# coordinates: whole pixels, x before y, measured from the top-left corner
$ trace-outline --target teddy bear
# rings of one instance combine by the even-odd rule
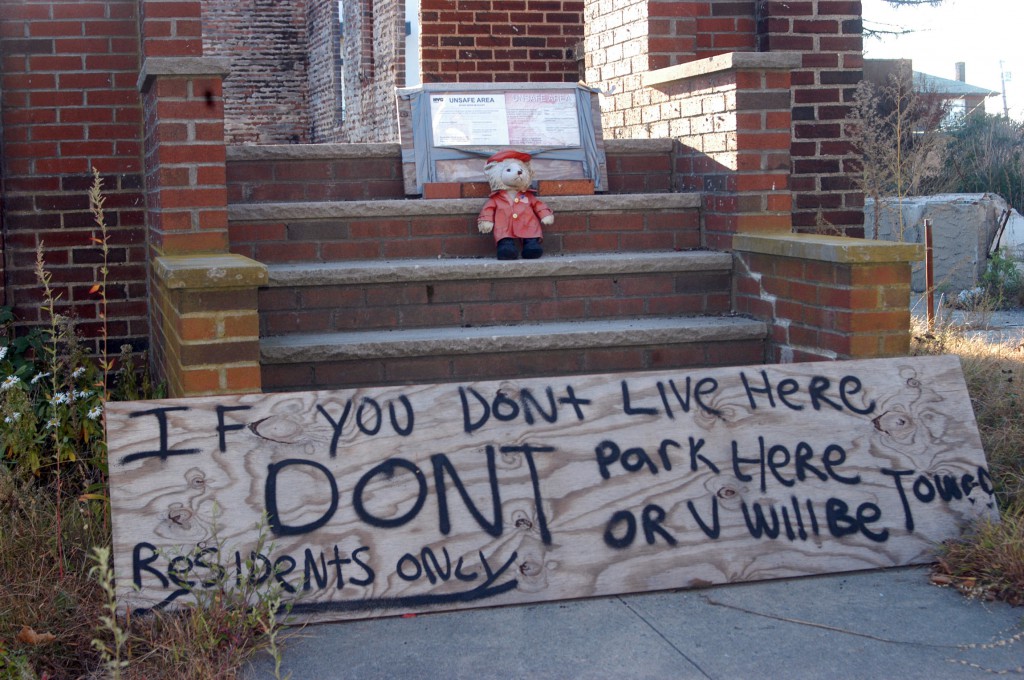
[[[485,234],[493,233],[496,245],[496,254],[498,260],[516,260],[519,256],[516,240],[522,239],[522,258],[527,259],[537,259],[543,254],[541,225],[550,226],[554,221],[554,216],[550,208],[535,196],[534,190],[530,188],[534,175],[529,154],[513,150],[505,150],[492,155],[485,164],[484,173],[490,185],[491,194],[479,215],[477,223],[479,232]]]

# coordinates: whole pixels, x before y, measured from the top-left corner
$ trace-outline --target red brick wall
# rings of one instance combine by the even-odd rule
[[[567,0],[477,0],[469,3],[452,0],[421,0],[421,65],[423,82],[576,82],[580,77],[575,49],[583,35],[583,2]]]
[[[201,56],[203,48],[202,41],[202,3],[198,0],[137,0],[141,15],[141,33],[144,38],[141,55],[148,57]]]
[[[309,107],[296,104],[308,100],[307,59],[308,41],[305,0],[288,0],[255,3],[251,0],[218,0],[202,3],[202,25],[203,55],[232,57],[232,71],[224,80],[225,132],[228,143],[280,144],[307,141],[309,129]]]
[[[311,143],[328,143],[340,141],[343,122],[342,115],[342,92],[341,33],[340,17],[337,0],[306,0],[308,39],[307,69],[308,75],[308,112],[310,127],[307,141]]]
[[[398,141],[398,128],[394,89],[405,85],[404,41],[405,37],[404,0],[346,0],[342,4],[342,20],[344,24],[344,47],[342,72],[344,113],[341,124],[340,141],[351,142],[375,142]]]
[[[51,272],[58,313],[76,316],[81,331],[93,337],[101,328],[99,299],[88,290],[100,278],[101,254],[90,239],[99,235],[88,209],[87,191],[94,166],[103,175],[110,246],[108,329],[112,353],[124,342],[143,349],[147,342],[145,263],[140,131],[141,109],[136,83],[140,62],[136,0],[109,0],[102,2],[5,0],[0,15],[0,36],[3,155],[3,186],[6,274],[5,301],[24,322],[46,322],[40,308],[41,292],[34,273],[35,248],[45,242],[46,268]]]
[[[748,0],[690,0],[686,1],[652,0],[647,7],[649,68],[653,70],[715,55],[737,51],[752,51],[756,49],[756,31],[755,2]]]
[[[861,4],[860,0],[806,0],[802,2],[771,0],[760,20],[762,48],[771,51],[798,51],[803,53],[803,64],[793,73],[793,101],[792,186],[794,193],[793,225],[799,231],[826,231],[863,237],[863,193],[857,189],[853,147],[843,122],[849,115],[855,88],[863,76]]]

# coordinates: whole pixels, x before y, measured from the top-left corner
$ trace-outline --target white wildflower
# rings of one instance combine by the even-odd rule
[[[60,424],[59,418],[55,417],[50,419],[47,423],[46,427],[52,429],[57,428]]]
[[[66,404],[70,402],[70,394],[62,392],[58,392],[53,395],[50,401],[52,405]]]
[[[0,391],[8,391],[13,387],[21,381],[16,375],[9,375],[0,385]]]
[[[37,373],[31,380],[31,384],[34,385],[43,379],[51,375],[48,371],[45,373]]]
[[[4,422],[7,424],[15,424],[21,419],[22,415],[20,412],[14,412],[9,416],[5,417]]]
[[[76,369],[75,369],[72,374],[71,378],[78,378],[82,376],[85,372],[86,371],[85,367],[80,367]]]
[[[88,418],[94,420],[98,419],[102,412],[102,405],[97,405],[88,412],[87,415]]]
[[[4,347],[0,347],[0,360],[1,360],[5,359],[8,352],[8,346],[2,346]]]
[[[90,390],[83,390],[81,391],[74,391],[73,394],[76,399],[85,399],[89,397],[93,396],[94,392]]]

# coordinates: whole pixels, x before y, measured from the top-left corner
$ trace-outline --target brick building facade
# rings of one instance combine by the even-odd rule
[[[351,0],[339,17],[336,3],[320,0],[280,2],[171,0],[10,0],[0,15],[3,299],[24,323],[44,323],[34,252],[42,248],[59,312],[77,317],[81,331],[98,336],[102,303],[91,289],[103,263],[86,195],[94,167],[103,177],[110,248],[107,326],[111,346],[153,347],[176,376],[178,392],[258,389],[260,372],[255,300],[261,268],[202,260],[231,252],[229,163],[232,148],[311,142],[394,141],[393,87],[404,85],[405,4],[399,0]],[[615,140],[666,138],[669,185],[656,191],[701,191],[703,246],[728,249],[734,235],[751,230],[779,234],[822,226],[859,235],[861,198],[851,187],[852,162],[841,121],[861,68],[859,2],[842,0],[674,2],[646,0],[616,2],[422,0],[420,65],[423,81],[576,81],[580,39],[584,40],[587,81],[603,89],[605,137]],[[336,192],[357,164],[350,160],[290,164],[251,190],[269,196],[288,180],[308,191]],[[635,177],[645,186],[664,177],[627,152],[609,170],[621,190]],[[393,159],[363,161],[386,172],[345,198],[372,200],[376,189],[400,184]],[[247,235],[267,229],[259,225],[234,230]],[[770,314],[752,302],[743,311]],[[776,246],[758,241],[750,247],[770,250]],[[751,267],[769,266],[753,257]]]

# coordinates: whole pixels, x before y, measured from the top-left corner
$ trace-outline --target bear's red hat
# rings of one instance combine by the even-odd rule
[[[531,161],[531,156],[527,153],[514,150],[503,150],[489,157],[486,163],[499,162],[506,160],[513,159],[528,163]]]

